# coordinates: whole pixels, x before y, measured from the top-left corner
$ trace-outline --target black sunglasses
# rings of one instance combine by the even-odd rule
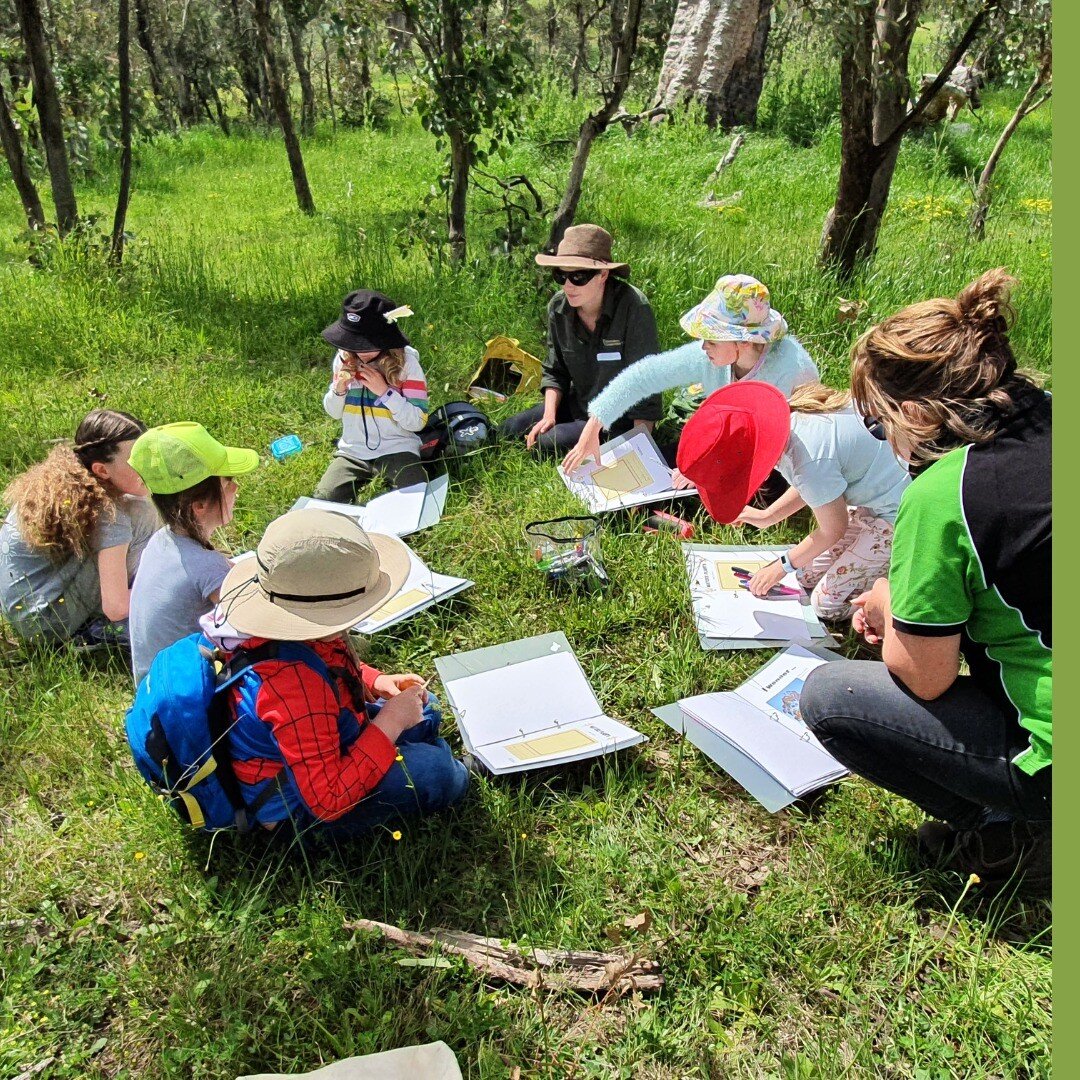
[[[863,415],[862,420],[866,428],[873,437],[880,441],[886,441],[886,435],[883,423],[880,418],[869,415]]]
[[[555,282],[561,286],[568,282],[578,287],[583,286],[595,277],[600,271],[596,269],[585,269],[569,270],[555,269],[552,271]]]

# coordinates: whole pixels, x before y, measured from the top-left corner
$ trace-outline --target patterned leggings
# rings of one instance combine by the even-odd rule
[[[842,538],[832,547],[815,558],[810,565],[797,571],[797,581],[811,593],[812,605],[820,618],[832,621],[850,620],[853,610],[850,600],[871,587],[875,580],[887,574],[892,546],[893,524],[876,517],[865,507],[849,507],[849,524]]]

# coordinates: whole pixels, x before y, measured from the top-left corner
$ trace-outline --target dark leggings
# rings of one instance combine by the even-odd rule
[[[556,415],[555,426],[537,438],[536,447],[541,453],[563,456],[575,446],[586,424],[586,419],[575,419],[564,403],[560,402]],[[540,404],[512,416],[502,422],[499,429],[501,435],[509,439],[523,439],[534,425],[542,419],[545,405]],[[610,429],[607,437],[613,437],[624,433],[632,427],[633,421],[623,418]]]
[[[1020,821],[1048,821],[1051,816],[1051,766],[1029,776],[1012,762],[1027,743],[1014,715],[1009,717],[969,676],[960,676],[944,694],[930,702],[917,698],[893,678],[883,662],[837,661],[822,665],[808,676],[799,702],[803,718],[830,753],[853,772],[916,803],[928,813],[959,828],[973,828],[985,820],[987,809]]]

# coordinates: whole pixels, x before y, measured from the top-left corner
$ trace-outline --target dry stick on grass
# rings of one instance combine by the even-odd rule
[[[533,948],[526,954],[495,939],[438,927],[427,933],[409,931],[373,920],[361,919],[343,924],[346,930],[375,931],[390,941],[414,953],[425,952],[437,944],[443,951],[462,956],[472,967],[493,978],[531,988],[545,986],[572,989],[581,992],[606,995],[616,992],[660,990],[664,983],[656,962],[620,954]]]
[[[723,171],[732,164],[745,142],[745,137],[742,133],[738,133],[733,138],[727,152],[719,162],[707,181],[706,186],[708,190],[700,205],[707,208],[715,204],[715,186]]]

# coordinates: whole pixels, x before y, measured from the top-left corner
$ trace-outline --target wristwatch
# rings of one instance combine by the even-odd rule
[[[793,573],[796,569],[792,564],[787,553],[783,553],[779,558],[780,565],[786,574]]]

